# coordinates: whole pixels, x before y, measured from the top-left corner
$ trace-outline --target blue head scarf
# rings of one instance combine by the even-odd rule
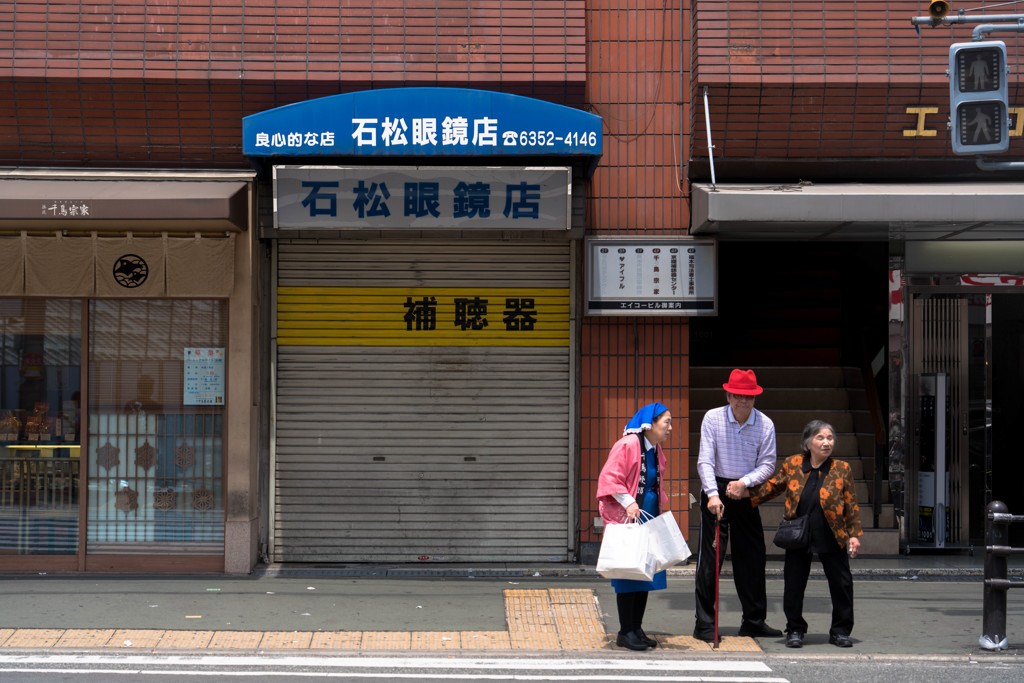
[[[623,432],[623,436],[632,433],[640,433],[651,428],[655,417],[669,409],[661,403],[654,402],[647,405],[640,409],[633,417],[626,426]]]

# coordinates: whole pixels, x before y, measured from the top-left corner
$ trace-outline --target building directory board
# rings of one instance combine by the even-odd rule
[[[585,254],[586,286],[586,315],[679,316],[700,316],[717,315],[717,243],[714,239],[674,238],[652,239],[627,239],[594,237],[586,240]]]

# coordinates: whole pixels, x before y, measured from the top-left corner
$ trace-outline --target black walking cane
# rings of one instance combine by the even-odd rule
[[[715,543],[716,553],[715,576],[715,606],[714,629],[714,640],[713,649],[718,649],[720,643],[719,632],[719,625],[720,563],[720,532],[721,522],[720,517],[716,516],[716,534]]]

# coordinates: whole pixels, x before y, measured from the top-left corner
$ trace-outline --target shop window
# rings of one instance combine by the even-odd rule
[[[222,555],[224,530],[223,449],[226,324],[226,304],[221,300],[92,300],[89,309],[89,338],[87,554],[165,554]]]
[[[81,301],[66,299],[9,299],[0,299],[0,555],[73,555],[78,552],[80,448],[79,402],[81,393]]]

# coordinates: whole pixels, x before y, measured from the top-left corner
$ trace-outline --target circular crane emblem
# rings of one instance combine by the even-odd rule
[[[123,287],[128,288],[134,288],[143,284],[146,280],[148,276],[148,266],[144,259],[139,256],[132,254],[126,254],[117,259],[113,268],[113,274],[116,282]]]

